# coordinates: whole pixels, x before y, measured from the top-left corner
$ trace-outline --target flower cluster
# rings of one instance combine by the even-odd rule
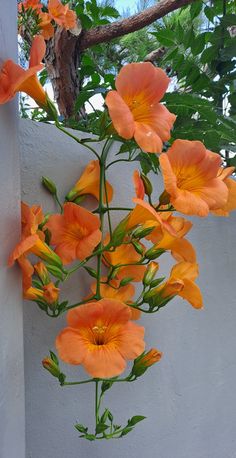
[[[19,18],[19,30],[23,35],[24,29],[27,25],[28,22],[32,29],[32,20],[35,20],[36,27],[45,40],[48,40],[54,36],[55,28],[56,25],[61,27],[67,30],[72,29],[76,27],[76,14],[73,10],[69,9],[69,4],[63,5],[60,0],[49,0],[47,7],[42,4],[39,0],[25,0],[20,2],[18,6]]]
[[[160,103],[167,89],[169,81],[164,72],[149,63],[132,63],[122,68],[116,80],[116,89],[108,92],[105,101],[112,125],[104,128],[100,155],[91,145],[72,135],[75,139],[96,156],[95,160],[90,161],[76,182],[68,192],[64,202],[59,202],[56,185],[46,176],[42,182],[59,205],[59,213],[44,215],[41,206],[22,204],[22,237],[9,258],[9,266],[17,261],[22,270],[24,298],[35,302],[46,315],[56,317],[66,312],[67,325],[56,337],[55,344],[60,360],[74,366],[82,365],[90,379],[68,382],[65,374],[61,372],[58,358],[53,352],[43,360],[43,366],[63,385],[79,384],[94,382],[96,389],[96,423],[95,434],[88,433],[87,428],[80,424],[75,426],[82,436],[90,440],[119,437],[132,430],[133,426],[145,417],[133,416],[124,428],[114,426],[112,414],[106,409],[104,413],[100,413],[102,396],[115,384],[122,381],[133,382],[161,359],[162,353],[156,349],[145,351],[144,328],[140,323],[143,314],[155,314],[177,296],[188,302],[196,309],[203,309],[203,298],[197,280],[199,272],[195,248],[186,237],[192,227],[193,222],[186,219],[186,215],[205,217],[210,213],[224,217],[236,208],[236,181],[230,176],[235,169],[224,167],[220,155],[210,151],[199,141],[177,140],[171,143],[171,130],[175,121],[175,115],[169,112],[166,106]],[[155,156],[163,176],[163,190],[154,202],[152,184],[148,176],[136,169],[133,173],[134,193],[133,198],[127,196],[128,208],[112,207],[113,188],[106,178],[107,170],[122,159],[111,160],[111,148],[114,138],[131,145],[128,158],[132,166],[133,151],[145,152],[149,158]],[[17,91],[24,91],[32,96],[40,106],[47,107],[46,96],[35,75],[42,68],[40,63],[45,50],[44,39],[40,35],[35,37],[32,48],[29,69],[23,70],[11,61],[4,62],[0,77],[0,102],[4,103],[11,99]],[[87,295],[75,304],[60,299],[63,282],[80,269],[84,269],[90,279]],[[70,21],[70,11],[56,0],[49,0],[48,13],[56,23],[66,28]],[[162,254],[169,255],[173,264],[168,278],[163,277],[161,259]],[[20,8],[24,10],[31,9],[42,15],[42,6],[38,1],[25,0]],[[112,212],[117,210],[126,212],[118,226],[113,227]],[[86,195],[92,196],[93,210],[86,208]],[[57,119],[56,126],[67,133]],[[127,369],[124,379],[119,377]],[[139,296],[135,285],[139,284]],[[108,229],[104,226],[107,217]]]

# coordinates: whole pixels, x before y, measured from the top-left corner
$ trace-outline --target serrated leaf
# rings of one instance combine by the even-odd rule
[[[176,36],[174,32],[172,30],[163,28],[157,32],[152,32],[152,33],[159,42],[165,46],[169,47],[170,46],[176,45]]]
[[[134,416],[130,419],[129,419],[127,424],[129,425],[127,426],[133,426],[142,421],[147,418],[145,416],[137,415],[135,416]]]

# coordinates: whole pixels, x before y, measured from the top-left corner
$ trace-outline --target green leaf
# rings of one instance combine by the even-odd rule
[[[76,424],[75,427],[79,432],[84,433],[86,434],[88,429],[88,428],[81,424]]]
[[[118,18],[120,15],[116,8],[115,8],[111,6],[108,5],[104,7],[101,12],[102,16],[104,16],[114,18]]]
[[[108,429],[109,427],[110,426],[102,423],[99,423],[96,427],[96,434],[98,434],[102,433]]]
[[[204,13],[208,20],[213,23],[215,15],[215,11],[213,7],[206,6],[204,10]]]
[[[200,0],[196,0],[191,4],[190,11],[191,18],[192,20],[194,19],[199,15],[202,9],[202,3],[204,3]]]
[[[113,381],[109,380],[105,380],[107,381],[103,381],[101,387],[101,394],[103,394],[103,393],[111,388],[113,384]]]
[[[226,47],[221,50],[220,51],[220,56],[221,60],[225,61],[229,59],[234,58],[236,55],[236,38],[234,38],[233,40],[232,38],[232,43],[231,45]]]
[[[129,420],[128,421],[127,425],[129,426],[133,426],[142,421],[147,418],[145,416],[137,415],[135,416],[134,416]]]
[[[209,47],[204,50],[201,56],[201,61],[203,64],[207,64],[209,63],[216,58],[217,58],[218,54],[218,46],[216,45],[214,45]]]
[[[152,32],[152,35],[154,35],[160,43],[167,47],[172,46],[177,44],[176,41],[176,36],[174,32],[172,30],[163,28],[157,32]]]
[[[236,24],[236,14],[227,14],[221,18],[221,24],[223,24],[223,26],[227,27],[231,26],[235,26]]]
[[[198,35],[197,35],[195,39],[192,43],[191,46],[191,50],[193,54],[193,55],[197,55],[201,53],[203,51],[205,44],[205,33],[203,33]]]
[[[122,432],[119,437],[122,437],[126,435],[133,430],[133,427],[125,427],[122,431]]]

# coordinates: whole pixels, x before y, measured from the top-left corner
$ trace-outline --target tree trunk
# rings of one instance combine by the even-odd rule
[[[79,73],[80,57],[78,36],[73,35],[69,32],[61,28],[57,28],[54,37],[47,43],[47,50],[45,58],[45,63],[49,78],[52,84],[55,98],[58,105],[59,111],[63,117],[68,118],[76,114],[74,111],[74,105],[80,90],[80,82]]]

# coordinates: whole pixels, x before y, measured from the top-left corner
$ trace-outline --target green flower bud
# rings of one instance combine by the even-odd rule
[[[53,195],[56,195],[57,193],[57,189],[55,184],[50,178],[46,177],[43,176],[42,179],[42,183],[45,188]]]
[[[150,196],[152,194],[153,190],[152,184],[151,183],[147,176],[142,173],[141,174],[141,178],[143,182],[146,195]]]

